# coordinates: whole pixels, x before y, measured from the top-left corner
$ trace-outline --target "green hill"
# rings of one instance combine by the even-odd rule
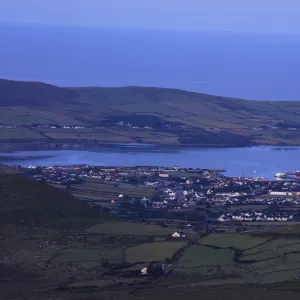
[[[67,89],[61,88],[48,84],[37,82],[32,82],[14,81],[10,80],[0,79],[0,106],[13,106],[36,107],[53,106],[56,104],[60,103],[64,104],[69,103],[74,103],[75,99],[77,95],[75,91]]]
[[[0,80],[0,100],[1,106],[0,123],[28,126],[21,134],[13,130],[0,130],[0,140],[5,141],[31,140],[80,141],[90,140],[100,142],[139,142],[173,144],[184,144],[204,146],[233,146],[264,144],[291,145],[299,144],[299,134],[295,131],[287,129],[293,127],[300,128],[300,101],[255,101],[221,97],[173,89],[161,88],[139,87],[102,88],[94,87],[72,88],[61,88],[46,84],[40,83]],[[61,125],[74,124],[81,124],[88,127],[80,130],[64,129],[49,130],[44,128],[34,129],[30,127],[33,123],[48,124],[53,122]],[[135,128],[125,126],[116,126],[117,122],[131,123]]]
[[[91,220],[100,219],[100,213],[93,208],[63,191],[55,188],[49,185],[26,177],[21,174],[16,174],[6,171],[0,173],[0,224],[6,224],[8,223],[26,225],[54,225],[61,220],[65,221],[69,219],[71,224],[75,226],[78,221],[90,219]]]

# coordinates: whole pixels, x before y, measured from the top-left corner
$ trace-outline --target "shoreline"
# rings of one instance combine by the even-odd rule
[[[139,165],[160,166],[176,166],[190,168],[196,167],[210,170],[215,169],[222,170],[226,170],[226,176],[233,177],[263,177],[267,179],[273,179],[276,172],[282,172],[295,169],[295,160],[299,156],[300,147],[279,146],[222,147],[185,147],[153,145],[137,144],[115,144],[108,143],[99,145],[84,144],[79,147],[72,145],[54,144],[55,147],[43,144],[29,144],[25,147],[21,145],[9,145],[13,148],[0,149],[0,164],[7,165],[20,165],[24,166],[37,165],[45,166],[56,165],[72,165],[76,164],[103,165],[109,166],[114,165],[135,166]]]
[[[260,144],[254,143],[246,145],[240,145],[228,144],[224,145],[206,144],[174,144],[152,143],[118,142],[95,142],[91,140],[78,140],[74,139],[58,140],[39,140],[21,139],[16,140],[0,140],[0,153],[6,153],[18,151],[29,151],[28,148],[32,150],[48,150],[52,149],[63,150],[77,150],[89,148],[108,147],[113,147],[120,146],[118,147],[139,148],[147,148],[182,149],[189,149],[193,148],[198,149],[213,148],[215,149],[234,148],[269,147],[276,147],[280,148],[291,147],[300,147],[300,143],[298,144]]]

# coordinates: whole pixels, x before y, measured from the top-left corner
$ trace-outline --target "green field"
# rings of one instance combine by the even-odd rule
[[[157,242],[155,243],[147,243],[128,248],[126,252],[125,260],[130,263],[143,262],[159,261],[163,261],[168,258],[169,260],[175,252],[186,245],[186,242]]]
[[[33,263],[34,260],[39,261],[45,261],[60,253],[61,252],[61,248],[60,247],[57,247],[50,249],[47,251],[42,251],[34,249],[21,249],[17,251],[13,254],[13,258],[14,262],[25,263]]]
[[[87,248],[83,249],[77,248],[72,248],[63,250],[54,260],[54,262],[74,263],[75,264],[85,265],[88,264],[89,266],[94,265],[101,265],[102,261],[107,261],[111,263],[121,263],[121,256],[122,254],[120,249],[109,247],[105,245],[107,247],[99,248]]]
[[[268,283],[274,283],[284,281],[293,281],[296,276],[300,275],[300,240],[296,239],[278,238],[264,238],[243,234],[212,234],[205,237],[200,240],[201,245],[196,245],[189,248],[182,256],[176,269],[176,273],[193,274],[198,274],[204,276],[202,280],[194,284],[204,285],[250,283],[257,283],[261,284]],[[235,248],[241,250],[240,255],[237,256],[237,260],[234,259],[235,255]]]
[[[291,253],[294,251],[299,251],[300,253],[300,240],[284,239],[275,239],[277,240],[270,241],[267,243],[263,245],[244,251],[242,256],[241,259],[243,259],[261,261],[268,259],[275,258],[279,257],[284,258],[285,253]],[[300,261],[300,257],[299,255],[299,259]]]
[[[219,266],[226,265],[231,265],[233,256],[233,251],[228,249],[222,249],[218,250],[214,249],[204,246],[196,245],[189,248],[184,254],[179,262],[179,269],[195,269],[205,267]]]
[[[216,246],[224,248],[227,247],[233,247],[238,249],[243,250],[254,247],[261,244],[265,242],[266,240],[265,238],[255,237],[249,237],[249,235],[245,234],[220,234],[216,233],[216,234],[209,235],[201,239],[201,244],[204,245],[209,245]]]
[[[107,234],[124,235],[137,235],[158,236],[170,236],[175,230],[171,228],[164,228],[159,226],[153,225],[149,225],[141,223],[127,222],[121,222],[115,221],[113,222],[106,222],[99,224],[93,226],[87,229],[87,232],[103,233]]]
[[[147,197],[152,196],[155,192],[155,190],[151,188],[147,188],[143,187],[141,188],[133,184],[123,183],[117,183],[119,184],[109,182],[91,181],[86,181],[81,184],[72,184],[70,189],[70,193],[81,199],[88,200],[88,199],[93,200],[97,202],[111,202],[111,200],[116,200],[120,194],[125,195],[132,197]]]

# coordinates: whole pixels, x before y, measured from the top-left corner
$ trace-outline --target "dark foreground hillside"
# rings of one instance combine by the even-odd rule
[[[84,218],[89,219],[99,216],[99,213],[90,207],[63,191],[52,187],[45,183],[36,181],[19,174],[0,174],[0,223],[4,223],[8,222],[14,224],[20,224],[36,226],[45,225],[51,226],[60,220],[70,218],[74,219],[74,223],[76,223],[76,219]]]
[[[200,257],[203,253],[211,263],[218,261],[221,265],[220,256],[212,257],[210,252],[205,251],[200,253],[195,250],[204,251],[199,232],[190,232],[186,240],[171,240],[170,235],[175,229],[141,223],[127,222],[105,218],[96,211],[64,192],[42,183],[24,177],[20,174],[15,174],[7,168],[0,168],[0,187],[0,300],[22,300],[36,299],[51,300],[98,300],[104,299],[149,300],[182,299],[215,300],[240,299],[251,300],[299,300],[300,287],[298,282],[282,282],[274,284],[217,284],[206,286],[209,281],[238,280],[238,274],[223,274],[231,269],[225,265],[208,267],[208,271],[214,269],[213,275],[203,275],[200,262],[207,263]],[[153,261],[168,259],[174,266],[170,273],[151,276],[141,276],[139,270]],[[247,275],[250,270],[246,265],[239,270]],[[227,240],[216,238],[217,242],[222,241],[226,244]],[[232,264],[231,255],[226,263]],[[217,248],[212,248],[211,253],[216,253]],[[222,249],[226,256],[228,249]],[[195,265],[190,265],[190,261],[195,261]],[[243,243],[246,236],[242,236]],[[290,241],[297,245],[297,241]],[[237,235],[238,241],[241,237]]]

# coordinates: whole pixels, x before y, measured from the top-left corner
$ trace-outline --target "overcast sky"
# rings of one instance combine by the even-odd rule
[[[24,22],[48,24],[58,24],[86,26],[102,26],[169,29],[184,30],[220,30],[246,32],[271,32],[300,33],[300,0],[0,0],[0,22]]]

